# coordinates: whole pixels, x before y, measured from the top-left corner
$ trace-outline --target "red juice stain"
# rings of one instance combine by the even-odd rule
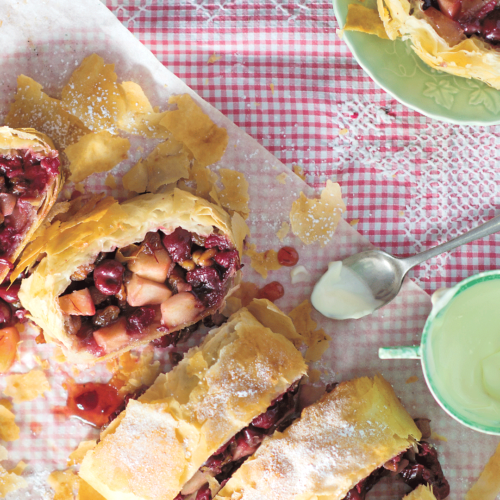
[[[34,435],[36,436],[40,434],[42,430],[42,424],[38,422],[31,422],[30,425],[30,429],[33,434]]]
[[[107,423],[111,414],[112,414],[119,408],[123,401],[123,397],[119,395],[118,390],[109,384],[91,382],[82,384],[78,384],[69,378],[66,383],[68,394],[66,407],[55,407],[53,411],[56,414],[68,416],[76,416],[88,423],[100,428]]]

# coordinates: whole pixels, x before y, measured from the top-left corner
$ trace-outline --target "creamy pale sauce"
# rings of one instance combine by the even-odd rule
[[[376,300],[366,283],[353,271],[348,267],[343,266],[341,261],[331,262],[328,270],[315,285],[311,298],[311,302],[314,308],[327,317],[340,320],[347,319],[356,319],[370,314],[382,304],[381,300]]]
[[[458,409],[465,416],[469,415],[474,421],[488,425],[496,425],[500,423],[500,280],[496,279],[475,284],[463,291],[449,302],[433,321],[429,336],[429,348],[433,354],[429,357],[429,373],[443,398],[449,405]],[[435,307],[442,307],[450,298],[445,294]]]

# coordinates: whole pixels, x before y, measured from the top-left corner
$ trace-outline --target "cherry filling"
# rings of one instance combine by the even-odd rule
[[[213,476],[222,487],[249,456],[257,450],[266,436],[271,435],[277,430],[282,431],[292,423],[300,414],[298,403],[299,381],[297,381],[284,393],[275,399],[264,413],[254,418],[251,424],[240,431],[210,457],[174,500],[211,500],[212,496],[207,481],[207,476]]]
[[[422,8],[428,20],[436,30],[438,34],[444,38],[452,45],[459,43],[464,35],[469,36],[475,35],[495,45],[500,43],[500,9],[495,0],[423,0]]]
[[[374,471],[366,478],[357,484],[347,495],[343,500],[364,500],[368,491],[382,478],[391,474],[395,474],[402,478],[413,490],[420,485],[431,485],[434,494],[437,500],[441,500],[449,496],[450,490],[448,482],[444,476],[438,457],[438,452],[423,440],[418,445],[418,451],[411,448],[393,458],[382,467]]]
[[[27,150],[18,156],[11,157],[2,155],[0,159],[0,271],[6,267],[11,268],[10,258],[15,252],[36,216],[37,208],[47,191],[48,186],[58,174],[60,163],[59,158],[40,158],[33,155]]]
[[[217,310],[222,304],[228,285],[228,281],[240,268],[239,255],[225,235],[213,234],[206,238],[178,227],[168,235],[158,232],[148,232],[143,242],[99,255],[94,263],[80,266],[71,277],[72,283],[59,298],[59,305],[65,316],[66,331],[77,338],[78,345],[98,357],[118,350],[131,342],[159,332],[167,334],[154,345],[165,347],[181,341],[192,331],[191,326]]]

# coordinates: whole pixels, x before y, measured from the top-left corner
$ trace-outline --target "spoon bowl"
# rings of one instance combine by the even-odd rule
[[[343,266],[348,267],[361,277],[371,291],[375,299],[383,302],[377,309],[381,307],[394,299],[400,291],[404,277],[409,269],[404,260],[394,257],[387,253],[380,250],[369,250],[356,254],[342,261]]]

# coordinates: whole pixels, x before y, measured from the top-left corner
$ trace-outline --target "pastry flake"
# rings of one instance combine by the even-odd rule
[[[80,119],[83,124],[90,130],[94,132],[106,131],[116,134],[117,122],[124,114],[126,109],[125,90],[116,83],[117,77],[114,71],[114,64],[105,64],[104,59],[95,53],[83,60],[81,64],[73,73],[62,91],[62,102],[65,109],[70,113]]]
[[[328,349],[331,338],[326,334],[322,328],[317,329],[317,323],[312,319],[311,314],[313,309],[310,301],[306,299],[298,306],[291,311],[289,315],[299,335],[308,347],[305,357],[306,361],[316,361],[320,359],[324,352]]]
[[[430,485],[425,486],[420,484],[418,487],[403,498],[403,500],[436,500],[435,496]]]
[[[7,471],[4,467],[0,465],[0,498],[4,498],[7,494],[18,490],[19,489],[26,488],[28,485],[25,479],[16,473],[16,471]],[[8,457],[7,449],[0,445],[0,461],[6,460]]]
[[[218,194],[221,205],[226,209],[238,212],[244,219],[247,219],[249,215],[249,209],[248,205],[249,201],[248,188],[249,185],[243,173],[228,169],[220,169],[219,174],[224,188]]]
[[[67,469],[63,471],[55,471],[50,474],[47,479],[48,484],[54,491],[54,500],[73,500],[75,491],[78,487],[79,480],[75,472],[71,469]]]
[[[177,105],[177,109],[167,112],[160,121],[160,124],[172,133],[175,139],[186,145],[186,146],[193,154],[198,164],[203,167],[213,164],[221,159],[228,144],[228,135],[226,129],[218,126],[202,110],[189,94],[170,96],[169,103]]]
[[[282,222],[282,224],[280,228],[276,233],[276,235],[280,240],[282,243],[288,234],[289,234],[290,230],[290,225],[286,222]]]
[[[330,241],[341,218],[342,214],[346,209],[345,205],[342,199],[339,185],[328,180],[326,186],[322,191],[319,199],[309,199],[301,192],[298,200],[294,201],[290,214],[291,225],[293,233],[301,239],[306,244],[310,244],[318,241],[323,247]]]
[[[5,395],[12,398],[15,404],[27,401],[31,401],[43,395],[43,393],[49,391],[51,388],[44,372],[38,369],[34,369],[29,372],[22,374],[17,374],[6,376],[6,388],[3,390]]]
[[[164,139],[168,139],[171,134],[159,124],[165,113],[155,112],[143,90],[139,85],[133,82],[124,82],[117,86],[122,89],[125,95],[125,112],[119,116],[117,125],[120,129],[136,135],[141,135],[149,138]]]
[[[24,75],[20,75],[17,80],[17,92],[8,114],[5,119],[5,125],[14,128],[32,128],[38,130],[51,138],[58,150],[64,149],[77,142],[90,131],[79,119],[66,111],[59,100],[51,98],[42,91],[42,85]]]
[[[20,430],[15,421],[15,415],[6,406],[0,405],[0,439],[4,441],[14,441],[19,439]]]
[[[84,136],[76,143],[66,148],[65,153],[70,163],[69,167],[71,175],[69,180],[73,182],[80,182],[90,175],[94,173],[106,172],[112,169],[119,163],[128,158],[128,151],[130,147],[130,142],[126,139],[120,137],[114,136],[107,131],[102,131],[97,133],[91,133]]]
[[[123,185],[128,191],[142,192],[146,191],[155,193],[162,186],[175,183],[182,178],[188,179],[190,174],[189,170],[191,159],[191,155],[183,146],[183,145],[175,140],[170,140],[158,144],[151,154],[145,159],[140,161],[128,172],[123,176]]]
[[[256,271],[265,279],[267,278],[268,271],[277,270],[281,268],[277,258],[277,252],[272,249],[262,252],[256,252],[256,244],[250,244],[243,253],[251,259],[251,264],[252,268]]]
[[[356,31],[374,35],[384,39],[389,39],[384,27],[384,24],[380,18],[377,10],[371,9],[359,4],[348,4],[348,12],[345,25],[343,29],[349,31]]]

